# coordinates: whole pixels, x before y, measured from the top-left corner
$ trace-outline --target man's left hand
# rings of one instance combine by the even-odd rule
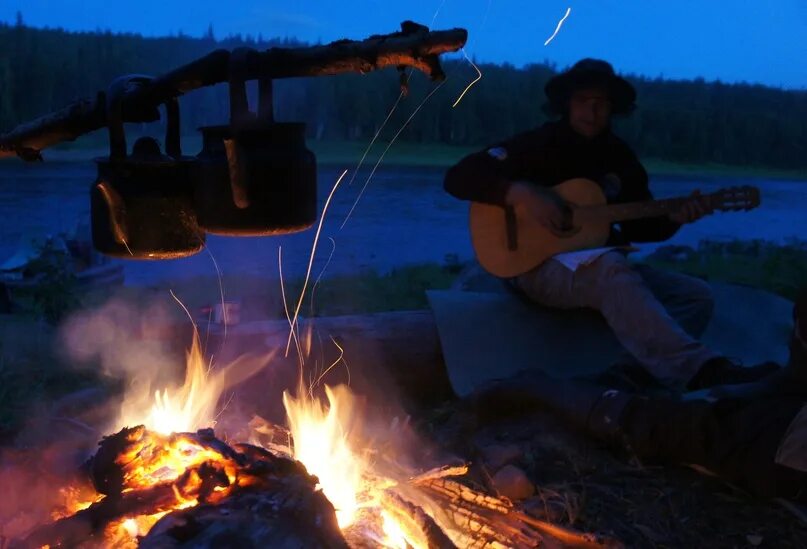
[[[673,221],[681,225],[693,222],[709,214],[713,213],[714,209],[710,205],[707,198],[701,195],[700,190],[695,190],[689,198],[677,212],[671,213],[668,217]]]

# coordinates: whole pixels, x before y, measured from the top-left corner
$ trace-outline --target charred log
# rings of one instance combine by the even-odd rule
[[[230,498],[220,505],[206,505],[173,512],[159,521],[145,537],[140,540],[139,547],[157,549],[185,546],[189,543],[198,548],[243,547],[283,547],[346,548],[346,543],[337,529],[325,528],[316,522],[327,502],[321,492],[315,493],[307,491],[281,501],[274,494],[252,491]]]
[[[37,529],[11,547],[76,546],[86,543],[105,546],[104,532],[109,525],[127,518],[169,512],[154,528],[154,542],[163,547],[179,543],[191,534],[213,547],[227,536],[236,541],[238,532],[253,531],[256,543],[270,532],[282,539],[299,541],[299,547],[347,547],[338,526],[333,506],[316,487],[316,477],[311,476],[299,462],[276,456],[259,448],[243,444],[234,449],[215,437],[211,429],[160,437],[140,426],[126,429],[101,441],[98,451],[88,464],[87,471],[98,492],[105,495],[86,509]],[[175,476],[165,458],[177,454],[189,460]],[[186,503],[199,504],[189,509],[177,510]],[[252,524],[246,531],[245,522],[252,518]]]

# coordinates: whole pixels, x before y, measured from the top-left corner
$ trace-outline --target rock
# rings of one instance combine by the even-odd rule
[[[517,444],[494,444],[484,447],[480,450],[483,460],[490,470],[498,470],[505,466],[513,463],[519,460],[524,455],[522,450]]]
[[[535,492],[535,488],[523,470],[513,465],[506,465],[495,474],[492,478],[493,485],[500,494],[512,500],[517,501],[531,497]]]

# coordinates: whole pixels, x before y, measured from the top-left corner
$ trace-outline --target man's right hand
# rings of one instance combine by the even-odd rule
[[[525,214],[556,234],[567,233],[573,229],[572,220],[572,212],[568,205],[556,194],[550,190],[541,188],[528,182],[515,181],[511,184],[505,197],[506,204]]]

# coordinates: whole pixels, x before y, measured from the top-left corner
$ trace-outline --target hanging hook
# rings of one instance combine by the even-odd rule
[[[399,83],[401,91],[403,97],[407,97],[409,92],[409,80],[408,76],[406,72],[406,66],[400,64],[397,68],[399,72]]]

